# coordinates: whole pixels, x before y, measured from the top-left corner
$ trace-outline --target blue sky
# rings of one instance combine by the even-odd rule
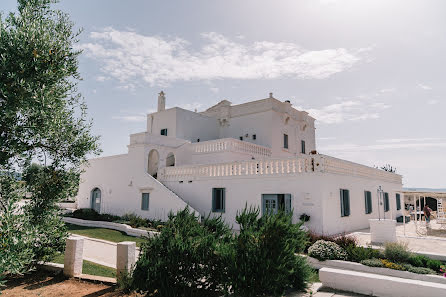
[[[85,50],[80,59],[80,71],[83,78],[80,89],[89,107],[89,115],[94,121],[94,133],[101,135],[103,156],[126,152],[130,133],[140,132],[145,130],[145,114],[156,109],[157,93],[163,89],[167,97],[167,105],[202,110],[224,99],[237,103],[266,98],[271,91],[279,100],[290,100],[296,108],[308,111],[317,119],[317,147],[319,152],[369,165],[393,164],[404,177],[405,187],[445,187],[446,167],[446,83],[446,2],[426,0],[414,1],[350,0],[264,1],[260,0],[190,1],[163,1],[65,0],[56,6],[69,13],[76,26],[84,28],[79,47]],[[0,0],[0,10],[4,12],[14,10],[17,4],[12,0]]]

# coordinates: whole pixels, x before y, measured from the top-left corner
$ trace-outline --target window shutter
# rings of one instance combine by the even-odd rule
[[[266,213],[266,200],[264,195],[262,195],[262,214],[265,215]]]
[[[292,209],[292,205],[291,194],[285,194],[285,211],[286,213],[290,213]]]
[[[369,213],[372,213],[373,210],[372,205],[372,199],[371,192],[368,192],[368,199],[369,209]]]
[[[401,208],[400,194],[398,193],[397,192],[396,197],[397,210],[400,210]]]
[[[369,212],[368,206],[369,208],[368,199],[368,193],[366,190],[364,193],[365,201],[364,199],[365,203],[365,213],[368,214]]]
[[[346,206],[345,204],[345,215],[348,216],[350,215],[350,211],[349,198],[349,190],[345,190],[345,195],[344,197]]]
[[[226,192],[225,188],[224,188],[220,190],[221,192],[221,200],[222,198],[221,205],[221,211],[224,212],[225,212],[225,192]]]
[[[216,190],[214,187],[212,190],[212,211],[215,212],[216,208]]]

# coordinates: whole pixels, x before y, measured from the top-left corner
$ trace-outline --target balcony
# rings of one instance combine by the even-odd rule
[[[241,161],[213,164],[191,165],[162,168],[158,178],[162,181],[189,180],[205,178],[237,177],[276,176],[306,174],[311,174],[316,172],[338,174],[385,181],[400,184],[402,183],[402,177],[399,175],[363,165],[347,161],[324,155],[307,155],[292,158],[272,159],[268,159]],[[211,152],[224,150],[224,143],[219,143]]]
[[[271,149],[267,147],[231,138],[225,138],[223,139],[212,140],[208,141],[195,143],[192,144],[192,150],[194,154],[200,154],[222,152],[229,152],[244,153],[252,155],[253,157],[266,158],[271,158]]]

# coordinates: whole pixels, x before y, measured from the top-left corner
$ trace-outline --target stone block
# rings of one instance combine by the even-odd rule
[[[69,277],[78,276],[82,274],[83,256],[83,250],[84,240],[81,238],[67,238],[66,245],[64,261],[64,274]]]
[[[134,242],[121,242],[117,244],[117,263],[116,261],[117,274],[118,278],[122,272],[130,272],[134,265],[135,265],[136,255],[136,243]]]

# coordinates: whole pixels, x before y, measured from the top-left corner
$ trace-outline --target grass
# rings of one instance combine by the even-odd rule
[[[309,283],[313,283],[320,282],[318,270],[312,270],[312,274],[311,272],[310,277],[308,281]]]
[[[144,238],[130,236],[120,231],[102,228],[80,226],[67,223],[66,224],[68,232],[75,234],[93,238],[95,238],[114,242],[131,241],[136,242],[136,244],[139,248],[141,245],[141,243],[146,242]]]
[[[116,269],[101,265],[85,260],[84,259],[83,264],[82,273],[84,274],[100,276],[114,278],[116,278]],[[58,254],[52,261],[52,262],[62,264],[64,263],[64,254]]]

